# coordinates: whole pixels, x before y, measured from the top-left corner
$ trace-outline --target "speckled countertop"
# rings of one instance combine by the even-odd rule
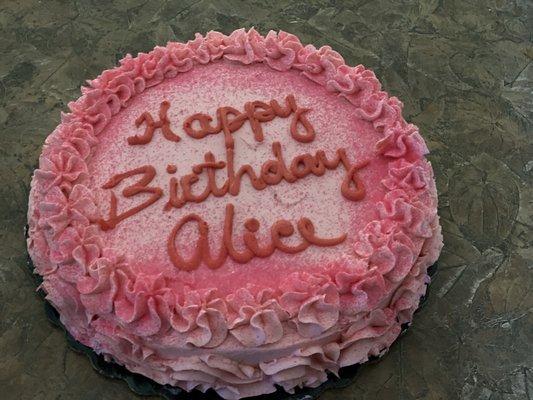
[[[86,358],[68,350],[64,336],[47,321],[27,267],[23,233],[30,175],[46,135],[59,123],[59,114],[68,102],[78,97],[81,83],[115,64],[125,54],[147,51],[170,40],[186,41],[198,31],[220,30],[227,33],[237,28],[254,26],[261,32],[282,29],[298,34],[303,42],[332,45],[352,66],[361,63],[375,71],[385,89],[405,102],[405,118],[417,124],[428,143],[437,181],[445,245],[428,303],[415,320],[414,325],[379,364],[364,367],[351,387],[327,392],[320,399],[372,400],[453,399],[521,400],[533,397],[533,186],[533,84],[532,3],[526,0],[508,1],[481,0],[373,1],[155,1],[138,0],[62,1],[1,0],[0,5],[0,233],[0,386],[2,399],[87,399],[116,400],[136,398],[123,382],[106,379],[94,372]]]

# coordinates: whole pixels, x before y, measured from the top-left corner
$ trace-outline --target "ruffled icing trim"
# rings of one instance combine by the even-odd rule
[[[28,247],[49,299],[60,311],[63,322],[77,339],[104,353],[109,354],[130,369],[151,377],[159,382],[203,390],[213,387],[223,398],[232,399],[272,392],[277,384],[291,392],[297,385],[315,386],[327,379],[325,371],[336,372],[339,367],[365,361],[369,355],[381,354],[399,334],[401,323],[409,322],[428,281],[426,270],[437,259],[442,243],[436,210],[436,193],[431,167],[424,157],[428,150],[416,127],[402,119],[402,102],[383,91],[373,72],[361,66],[348,67],[340,55],[327,46],[302,45],[297,36],[284,32],[270,32],[264,37],[254,30],[239,29],[227,36],[215,31],[185,43],[171,43],[135,57],[127,55],[117,68],[105,71],[82,88],[82,97],[68,104],[71,113],[62,115],[62,122],[47,139],[32,184]],[[350,101],[358,118],[370,122],[380,136],[376,144],[376,153],[388,160],[388,176],[381,183],[388,192],[378,207],[379,219],[370,223],[359,233],[353,247],[359,259],[337,270],[335,274],[291,274],[280,290],[254,293],[245,288],[223,299],[214,290],[198,291],[188,287],[183,298],[172,289],[175,282],[161,274],[153,275],[132,271],[126,258],[105,247],[94,222],[99,217],[91,193],[84,185],[88,173],[87,161],[98,142],[98,137],[113,116],[129,105],[129,100],[145,90],[194,67],[219,60],[244,64],[262,63],[277,71],[297,70],[307,78]],[[266,346],[280,342],[289,328],[309,340],[339,328],[340,320],[343,327],[339,340],[302,349],[284,357],[248,366],[220,356],[184,357],[167,361],[157,356],[151,345],[171,332],[192,348],[214,348],[231,339],[244,347]],[[421,252],[416,241],[424,243]]]

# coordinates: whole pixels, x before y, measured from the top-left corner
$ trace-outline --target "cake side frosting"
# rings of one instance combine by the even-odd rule
[[[303,46],[293,34],[270,32],[265,38],[254,31],[237,30],[228,37],[213,31],[186,44],[172,43],[136,58],[126,57],[117,68],[105,72],[82,89],[83,97],[69,105],[71,113],[62,116],[62,123],[47,139],[32,185],[29,210],[30,237],[28,247],[38,273],[44,276],[43,288],[59,311],[63,322],[76,339],[123,364],[160,382],[204,390],[212,387],[224,398],[237,398],[275,391],[275,383],[290,391],[297,385],[315,386],[326,380],[326,371],[336,372],[339,367],[361,362],[386,350],[399,334],[401,324],[409,322],[428,281],[426,270],[437,258],[442,243],[436,210],[436,192],[430,165],[424,158],[427,149],[415,126],[406,123],[401,114],[401,103],[381,90],[375,75],[361,66],[348,68],[340,56],[328,47]],[[353,247],[358,259],[318,273],[300,271],[289,274],[278,290],[251,290],[244,288],[223,296],[208,288],[199,290],[189,287],[186,295],[176,296],[172,289],[172,277],[138,270],[127,258],[107,246],[97,222],[101,217],[97,202],[87,185],[91,174],[88,165],[102,133],[113,117],[130,104],[133,97],[156,85],[210,62],[248,64],[262,63],[277,71],[297,70],[307,78],[346,99],[353,107],[354,115],[370,124],[379,136],[374,150],[387,164],[386,176],[381,182],[385,194],[376,205],[376,218],[359,231]]]

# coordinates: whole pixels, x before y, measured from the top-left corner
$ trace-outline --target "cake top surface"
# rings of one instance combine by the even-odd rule
[[[120,194],[124,188],[137,182],[143,174],[127,177],[111,189],[103,188],[112,176],[145,167],[153,168],[155,174],[148,186],[160,188],[162,193],[154,203],[104,231],[103,236],[109,246],[130,256],[141,270],[162,271],[169,275],[179,275],[179,281],[194,282],[195,287],[215,287],[228,294],[240,287],[274,288],[278,283],[271,277],[299,271],[311,272],[331,270],[336,264],[355,261],[353,242],[358,229],[379,216],[376,202],[384,197],[383,187],[371,184],[386,178],[387,164],[375,156],[374,145],[377,138],[370,124],[354,116],[351,104],[294,71],[278,72],[262,64],[247,66],[221,62],[203,66],[146,90],[142,96],[133,99],[125,111],[117,114],[102,132],[95,154],[87,165],[91,175],[89,186],[104,216],[109,219],[110,191],[117,193],[118,215],[150,199],[153,194],[144,193],[129,198]],[[249,119],[231,134],[233,144],[229,152],[223,131],[200,138],[191,137],[183,130],[183,124],[198,112],[213,117],[212,125],[216,126],[217,108],[230,107],[244,114],[246,104],[259,101],[268,104],[273,100],[285,108],[291,96],[298,108],[308,110],[302,115],[314,137],[306,143],[291,136],[291,125],[301,117],[294,112],[284,118],[271,115],[268,121],[250,123]],[[233,207],[232,242],[240,257],[229,256],[210,269],[202,259],[196,266],[174,265],[168,250],[169,236],[178,222],[193,213],[207,223],[209,249],[214,259],[220,255],[228,204]],[[296,249],[288,252],[278,248],[268,257],[250,256],[245,243],[246,222],[253,219],[259,223],[255,236],[263,249],[270,247],[272,226],[280,220],[289,221],[295,233],[282,239],[283,245]],[[171,131],[181,139],[177,142],[167,139],[158,127],[147,144],[130,145],[127,139],[144,133],[146,123],[136,127],[135,121],[146,111],[157,120],[163,102],[170,104],[166,113]],[[190,259],[198,247],[198,221],[191,221],[176,232],[175,247],[184,260]],[[305,243],[297,228],[298,221],[306,217],[314,226],[318,238],[336,239],[328,246]],[[358,183],[351,181],[350,188],[366,192],[360,198],[351,200],[342,195],[342,186],[352,164],[362,168],[355,173]],[[188,200],[187,177],[194,173],[194,166],[205,165],[207,153],[212,157],[214,185],[210,185],[208,171],[204,169],[194,176],[199,180],[190,185],[193,200]],[[327,162],[334,162],[340,150],[345,152],[348,170],[340,161],[313,173],[307,164],[317,165],[317,154],[323,153]],[[237,173],[243,165],[250,165],[260,183],[253,184],[248,173],[238,183],[232,178],[231,189],[225,190],[232,169]],[[279,178],[277,169],[280,159],[285,164],[288,176]],[[219,190],[218,197],[207,191],[210,186]],[[273,170],[269,175],[261,174],[269,164]],[[299,121],[296,132],[307,132]],[[255,114],[265,113],[265,108],[257,107]],[[262,134],[258,141],[252,129]],[[177,188],[171,187],[171,180],[176,180]],[[192,126],[198,130],[200,124],[196,121]]]
[[[291,318],[298,336],[315,338],[349,316],[371,311],[388,300],[409,274],[416,275],[416,259],[427,252],[423,244],[434,235],[436,197],[431,168],[424,156],[428,151],[416,127],[403,120],[401,102],[382,91],[373,73],[361,66],[349,67],[338,53],[325,46],[318,50],[311,45],[303,46],[295,35],[270,32],[265,38],[253,30],[236,30],[229,37],[213,31],[187,43],[171,43],[135,58],[128,56],[117,67],[88,82],[80,99],[69,104],[71,112],[48,138],[32,183],[29,212],[30,232],[29,250],[40,274],[71,284],[48,294],[58,302],[71,295],[89,317],[104,314],[138,336],[162,335],[172,325],[179,343],[210,347],[225,345],[258,346],[288,340],[280,323]],[[199,318],[198,310],[209,316],[201,331],[192,331],[190,319]],[[261,323],[251,318],[261,314]],[[225,339],[231,331],[233,343]]]

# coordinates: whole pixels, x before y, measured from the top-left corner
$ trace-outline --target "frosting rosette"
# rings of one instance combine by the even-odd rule
[[[437,214],[437,194],[431,165],[425,158],[429,151],[417,127],[404,121],[401,102],[384,91],[373,72],[360,65],[351,68],[330,46],[303,45],[295,34],[270,31],[265,37],[255,30],[239,29],[228,35],[213,31],[184,43],[171,42],[152,51],[122,58],[119,65],[86,82],[80,98],[71,102],[59,125],[47,138],[32,181],[28,214],[29,228],[28,249],[48,299],[58,311],[64,325],[76,340],[135,372],[161,383],[192,390],[215,390],[223,399],[238,399],[274,392],[279,386],[291,394],[298,387],[316,387],[342,367],[365,362],[369,357],[382,355],[400,334],[402,325],[410,322],[429,281],[427,270],[437,259],[443,244]]]

